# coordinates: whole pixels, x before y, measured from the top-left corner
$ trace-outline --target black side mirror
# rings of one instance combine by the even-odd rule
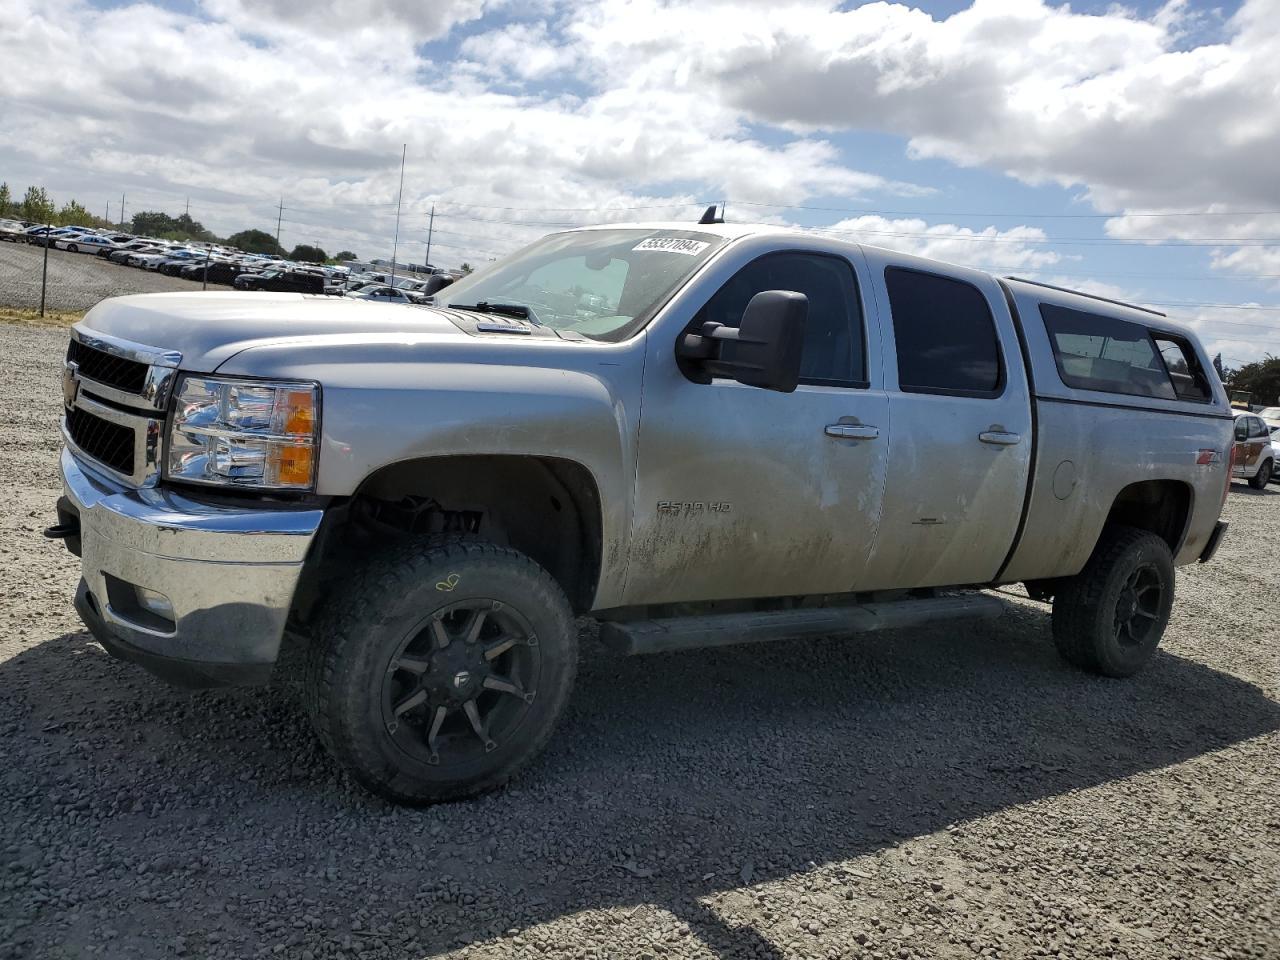
[[[697,383],[710,383],[713,377],[731,378],[745,385],[789,393],[794,391],[798,383],[808,305],[807,296],[793,291],[772,290],[757,293],[747,305],[739,328],[735,329],[713,322],[704,323],[700,333],[687,333],[677,344],[677,357],[684,372]]]
[[[446,274],[434,274],[428,278],[424,292],[427,295],[433,295],[454,282],[454,278]]]

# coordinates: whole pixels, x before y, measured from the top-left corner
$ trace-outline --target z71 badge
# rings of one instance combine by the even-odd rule
[[[677,501],[665,500],[657,502],[657,511],[659,515],[688,517],[689,516],[709,513],[722,514],[731,512],[731,503],[726,501],[705,502],[699,501]]]

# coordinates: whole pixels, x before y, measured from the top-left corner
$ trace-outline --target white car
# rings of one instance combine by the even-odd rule
[[[394,303],[411,304],[421,302],[408,292],[385,285],[370,285],[359,290],[346,292],[346,296],[355,299],[361,299],[384,303]]]
[[[128,266],[149,269],[155,269],[161,260],[167,259],[170,255],[167,253],[140,253],[129,256],[126,262]]]
[[[55,238],[54,247],[72,252],[96,254],[104,250],[114,250],[118,245],[106,238],[92,234],[73,234]]]

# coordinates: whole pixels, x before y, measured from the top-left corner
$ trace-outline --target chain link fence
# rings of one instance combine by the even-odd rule
[[[105,298],[126,294],[201,290],[201,283],[118,264],[96,255],[49,249],[46,269],[44,248],[23,243],[3,242],[0,246],[0,307],[39,310],[43,301],[45,312],[81,312],[89,309]],[[211,284],[208,289],[228,289]]]

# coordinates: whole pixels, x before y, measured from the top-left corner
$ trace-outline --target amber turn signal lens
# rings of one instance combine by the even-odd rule
[[[286,392],[280,399],[283,407],[283,416],[284,430],[285,434],[312,436],[315,422],[314,395],[313,391],[291,391]]]
[[[311,444],[282,444],[274,446],[270,457],[275,461],[277,482],[282,485],[299,486],[309,486],[313,478],[314,454]]]

